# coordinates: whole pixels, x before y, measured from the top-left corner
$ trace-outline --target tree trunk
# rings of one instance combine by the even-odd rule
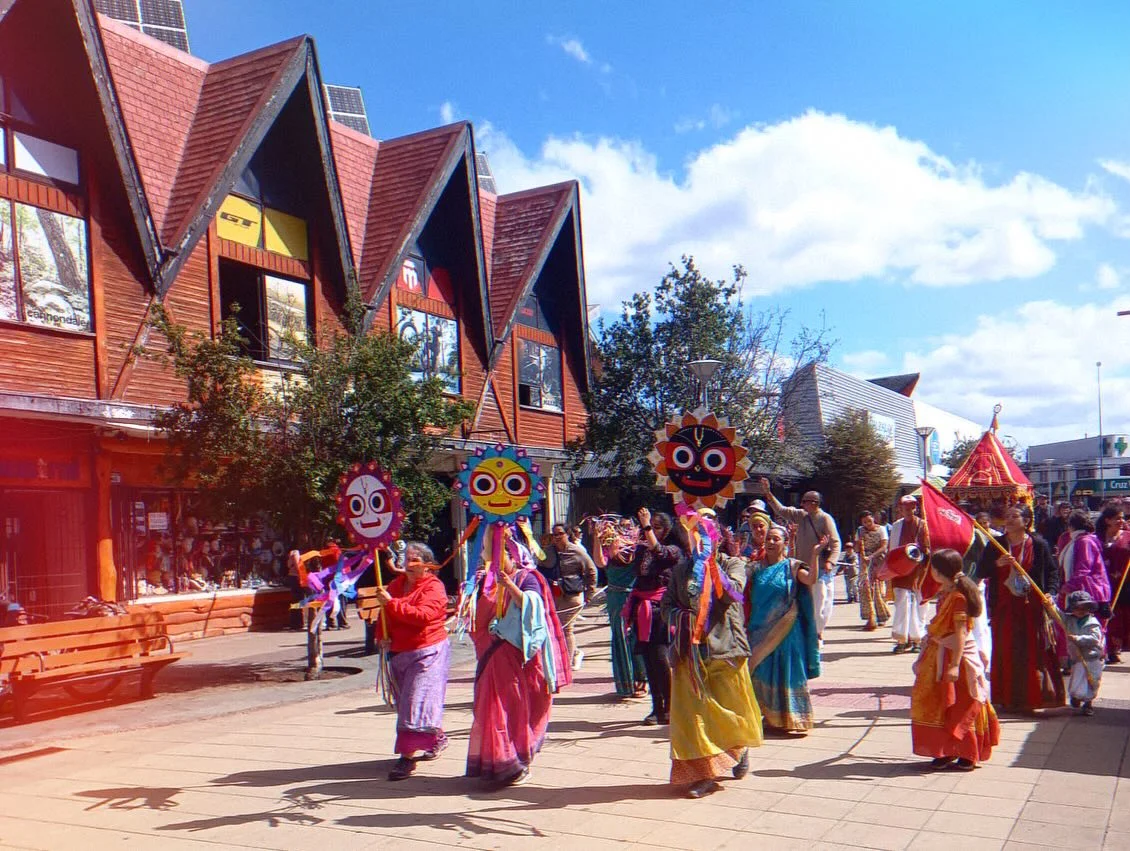
[[[322,625],[325,621],[323,608],[310,606],[304,610],[307,623],[307,669],[305,675],[306,681],[319,679],[323,669]]]
[[[86,288],[85,281],[80,281],[77,262],[56,215],[48,211],[37,210],[37,216],[55,261],[60,283],[70,292],[83,293]]]

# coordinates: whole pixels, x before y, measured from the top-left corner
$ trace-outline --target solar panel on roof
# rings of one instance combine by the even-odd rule
[[[189,52],[189,44],[182,0],[93,0],[95,8],[98,12],[126,24],[185,52]]]
[[[183,7],[181,0],[140,0],[141,18],[143,24],[184,30],[186,28]]]
[[[370,135],[370,129],[360,88],[334,85],[324,85],[326,99],[329,106],[330,118],[366,135]]]
[[[126,23],[137,24],[141,21],[137,0],[94,0],[94,5],[97,11],[107,16]]]
[[[484,191],[497,195],[497,188],[487,156],[484,152],[476,152],[475,157],[475,162],[479,188]]]

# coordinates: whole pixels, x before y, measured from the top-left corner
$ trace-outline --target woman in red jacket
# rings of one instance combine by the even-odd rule
[[[395,749],[400,756],[388,776],[389,780],[402,780],[412,774],[418,762],[434,760],[448,743],[442,727],[442,719],[450,660],[450,646],[445,625],[447,604],[446,589],[433,571],[438,570],[432,551],[424,543],[412,542],[405,547],[404,574],[396,577],[383,589],[376,589],[376,601],[382,606],[387,622],[390,645],[389,662],[398,715]]]

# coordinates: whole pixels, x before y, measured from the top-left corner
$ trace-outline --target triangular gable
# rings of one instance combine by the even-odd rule
[[[471,129],[467,121],[454,124],[407,136],[380,142],[378,150],[359,270],[361,290],[368,304],[378,306],[384,303],[410,248],[420,236],[460,165],[464,167],[470,204],[469,215],[470,242],[475,253],[474,264],[485,356],[495,344],[487,296],[485,261],[482,250],[480,213]]]
[[[582,330],[582,339],[578,341],[579,353],[583,359],[585,381],[591,387],[591,361],[587,335],[587,299],[584,272],[579,202],[579,187],[576,180],[498,197],[492,250],[490,299],[497,344],[491,359],[491,368],[495,365],[517,315],[517,310],[533,289],[551,253],[561,239],[573,241],[576,259],[577,303],[579,326]]]
[[[1005,448],[990,430],[985,432],[970,454],[948,481],[946,488],[1031,488],[1031,482]]]

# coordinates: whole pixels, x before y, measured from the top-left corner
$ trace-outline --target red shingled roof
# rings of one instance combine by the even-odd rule
[[[479,195],[481,229],[482,233],[482,243],[485,265],[485,272],[487,281],[491,281],[492,267],[492,254],[496,221],[497,196],[491,193],[480,190]]]
[[[998,496],[1018,496],[1024,494],[1030,495],[1032,490],[1031,482],[1007,450],[996,437],[992,430],[987,430],[964,462],[952,475],[943,490],[946,494],[962,499],[983,495]]]
[[[359,268],[369,214],[370,203],[380,142],[332,120],[329,125],[335,165],[337,170],[342,200],[350,238],[352,254],[355,266]]]
[[[381,142],[377,157],[358,272],[358,276],[363,296],[368,300],[373,298],[390,273],[392,265],[410,237],[428,195],[434,190],[455,147],[459,144],[468,127],[465,121],[411,135]]]
[[[273,93],[280,75],[297,52],[305,49],[306,37],[298,37],[211,65],[100,15],[98,19],[108,63],[161,240],[167,246],[176,244]]]
[[[206,63],[114,20],[100,15],[98,21],[101,28],[105,53],[156,228],[160,232],[165,222],[176,176],[176,167],[182,157],[208,67]]]
[[[574,183],[568,182],[498,197],[495,213],[489,294],[492,319],[496,335],[501,335],[518,306],[518,301],[527,284],[535,273],[538,261],[549,248],[548,242],[553,235],[551,225],[560,209],[567,204],[574,188]]]

